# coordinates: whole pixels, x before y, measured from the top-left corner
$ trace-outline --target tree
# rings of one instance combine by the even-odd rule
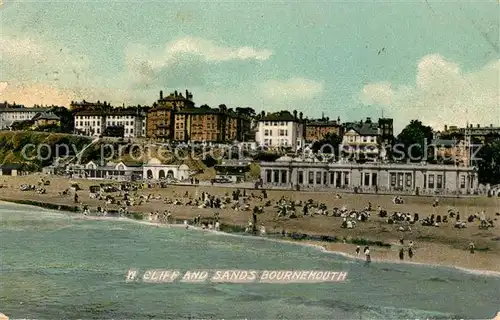
[[[493,185],[500,183],[500,138],[483,145],[480,149],[475,157],[477,159],[479,182],[485,184],[489,183]]]
[[[429,154],[426,149],[433,139],[433,129],[429,126],[424,126],[420,120],[412,120],[402,131],[398,136],[395,151],[397,151],[394,155],[398,160],[409,159],[413,161],[419,162],[423,160],[428,160]],[[402,151],[401,148],[405,148]],[[430,154],[431,157],[434,154]]]
[[[336,134],[332,132],[325,134],[324,138],[313,143],[312,148],[313,153],[317,154],[320,150],[324,153],[329,153],[334,154],[336,158],[337,157],[339,156],[339,146],[341,145],[342,139]]]
[[[61,128],[60,126],[60,131],[64,133],[72,133],[74,130],[74,117],[72,112],[68,109],[64,107],[60,107],[56,106],[52,107],[50,111],[60,118]]]
[[[235,110],[238,115],[245,116],[252,118],[253,118],[256,116],[256,112],[253,108],[249,107],[237,107]]]

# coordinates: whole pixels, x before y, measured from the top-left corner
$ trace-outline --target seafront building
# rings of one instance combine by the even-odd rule
[[[429,193],[452,194],[466,194],[475,192],[478,188],[478,176],[476,168],[445,165],[384,163],[367,163],[363,164],[343,162],[332,163],[315,161],[311,159],[290,158],[285,156],[274,162],[261,162],[261,177],[264,187],[284,187],[298,189],[310,188],[317,189],[331,189],[335,188],[348,189],[355,189],[360,192],[403,192],[416,194]]]
[[[265,115],[258,120],[258,127],[255,138],[258,146],[272,149],[285,148],[289,148],[293,151],[303,148],[305,142],[304,135],[305,123],[302,112],[297,117],[297,111],[293,111],[293,115],[288,111],[282,111]]]
[[[148,181],[175,180],[183,181],[189,179],[191,172],[190,168],[186,164],[174,165],[162,164],[160,160],[153,158],[146,163],[136,162],[125,162],[121,161],[117,163],[111,162],[102,165],[97,162],[91,161],[84,165],[73,165],[70,169],[74,177],[98,180],[136,181],[147,179]]]
[[[33,120],[34,117],[40,114],[46,115],[50,114],[50,108],[28,108],[21,105],[10,105],[3,102],[0,106],[0,130],[10,129],[14,122],[28,121]]]
[[[75,122],[75,131],[83,133],[90,136],[99,136],[104,134],[107,128],[122,128],[123,132],[123,137],[130,138],[144,137],[146,133],[146,115],[138,108],[129,108],[123,109],[119,108],[115,108],[109,111],[101,110],[87,110],[76,112],[74,116]]]

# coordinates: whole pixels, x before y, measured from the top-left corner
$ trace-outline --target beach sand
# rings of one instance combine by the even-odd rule
[[[414,241],[414,255],[411,262],[406,255],[404,262],[420,263],[451,266],[468,269],[493,271],[500,272],[500,231],[499,220],[495,221],[496,226],[487,230],[478,229],[479,222],[468,223],[466,229],[453,228],[454,218],[439,227],[424,227],[419,223],[412,225],[412,232],[399,232],[396,224],[388,225],[385,220],[373,214],[368,222],[358,222],[355,229],[340,229],[342,219],[337,217],[312,216],[302,217],[299,210],[297,219],[276,219],[277,210],[268,206],[263,214],[258,215],[258,224],[266,225],[266,232],[293,232],[314,235],[326,235],[349,240],[358,238],[389,243],[392,247],[370,246],[372,261],[382,261],[399,262],[399,238],[404,237],[406,243],[410,240]],[[363,209],[370,201],[375,209],[379,205],[389,213],[398,211],[414,213],[418,212],[421,219],[432,214],[446,214],[449,208],[454,208],[459,211],[463,221],[470,214],[485,210],[487,217],[499,219],[494,213],[500,212],[500,198],[441,198],[439,207],[434,208],[430,205],[435,197],[423,197],[403,196],[406,204],[400,205],[392,204],[392,196],[343,194],[342,199],[336,199],[334,193],[317,192],[274,191],[268,191],[268,198],[274,202],[283,196],[297,200],[306,201],[310,198],[326,204],[329,208],[346,206],[350,209]],[[89,185],[97,185],[104,181],[80,180],[71,180],[58,177],[38,175],[16,177],[0,176],[0,199],[6,201],[26,200],[70,206],[74,206],[73,195],[62,196],[58,193],[69,187],[72,182],[78,183],[84,189],[78,192],[80,202],[93,208],[104,205],[103,201],[90,199],[88,189]],[[129,211],[146,212],[170,210],[174,219],[190,219],[200,214],[202,218],[212,218],[215,211],[220,212],[220,220],[222,224],[246,227],[252,211],[236,212],[230,209],[201,209],[194,207],[167,205],[161,200],[151,200],[140,206],[129,207]],[[182,197],[187,190],[192,197],[198,189],[199,196],[204,191],[214,195],[230,194],[235,188],[218,187],[169,186],[165,188],[143,189],[139,192],[144,195],[150,194],[185,201]],[[356,245],[348,243],[302,240],[301,243],[321,246],[327,250],[338,252],[354,256]],[[46,186],[47,194],[40,195],[32,191],[23,192],[18,189],[21,184],[36,184],[42,176],[50,181],[52,185]],[[475,244],[476,252],[471,255],[468,250],[468,245],[472,240]],[[260,194],[260,190],[247,190],[247,194]],[[254,201],[252,205],[262,205],[261,201]],[[117,208],[109,205],[110,209]]]

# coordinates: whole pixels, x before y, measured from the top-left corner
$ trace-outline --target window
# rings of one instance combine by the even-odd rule
[[[390,176],[391,183],[390,181],[391,187],[396,187],[396,173],[391,173]]]
[[[412,175],[411,173],[407,173],[405,174],[406,186],[408,187],[412,187]]]
[[[327,173],[328,172],[324,172],[323,175],[323,184],[326,185],[328,184]]]
[[[466,180],[465,175],[461,175],[460,178],[460,187],[461,189],[465,188],[466,182]]]
[[[309,172],[308,175],[308,183],[310,184],[314,184],[314,172]]]
[[[304,177],[303,176],[303,171],[298,171],[298,184],[303,184]]]
[[[272,171],[270,170],[266,170],[266,181],[267,183],[271,183],[272,181]]]
[[[372,173],[372,185],[375,186],[377,185],[377,182],[378,178],[377,173]]]
[[[362,138],[364,143],[368,142],[367,141],[367,137],[366,136],[362,136],[364,137]]]
[[[349,172],[344,172],[344,185],[349,185]]]
[[[264,135],[264,136],[268,136],[269,135],[269,131],[266,129],[265,128]]]
[[[398,187],[402,188],[403,186],[403,173],[398,173],[398,184],[397,182]]]
[[[437,189],[442,189],[443,187],[443,175],[437,175]]]
[[[363,185],[366,186],[370,186],[370,173],[365,173],[364,176],[364,180]]]
[[[288,136],[288,130],[285,130],[285,136]]]
[[[334,185],[335,179],[335,177],[334,172],[330,172],[330,184],[333,185]]]
[[[316,184],[321,184],[321,172],[316,172]]]
[[[432,189],[434,188],[434,175],[432,174],[430,175],[429,176],[429,188]]]
[[[285,170],[281,170],[281,183],[287,183],[287,171]]]
[[[269,135],[272,136],[272,130],[269,130]]]

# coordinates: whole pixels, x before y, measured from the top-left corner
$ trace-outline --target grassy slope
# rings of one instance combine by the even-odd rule
[[[57,133],[34,132],[22,131],[0,131],[0,163],[22,163],[27,165],[31,168],[36,170],[52,163],[57,154],[64,156],[66,151],[64,147],[59,147],[59,151],[56,152],[57,146],[67,145],[70,151],[70,154],[74,154],[72,145],[78,150],[81,150],[92,141],[90,138],[67,134]],[[36,146],[39,146],[39,152],[36,151]],[[27,155],[31,160],[26,158],[23,153]],[[34,146],[28,146],[30,143]],[[37,154],[41,156],[36,158]]]

